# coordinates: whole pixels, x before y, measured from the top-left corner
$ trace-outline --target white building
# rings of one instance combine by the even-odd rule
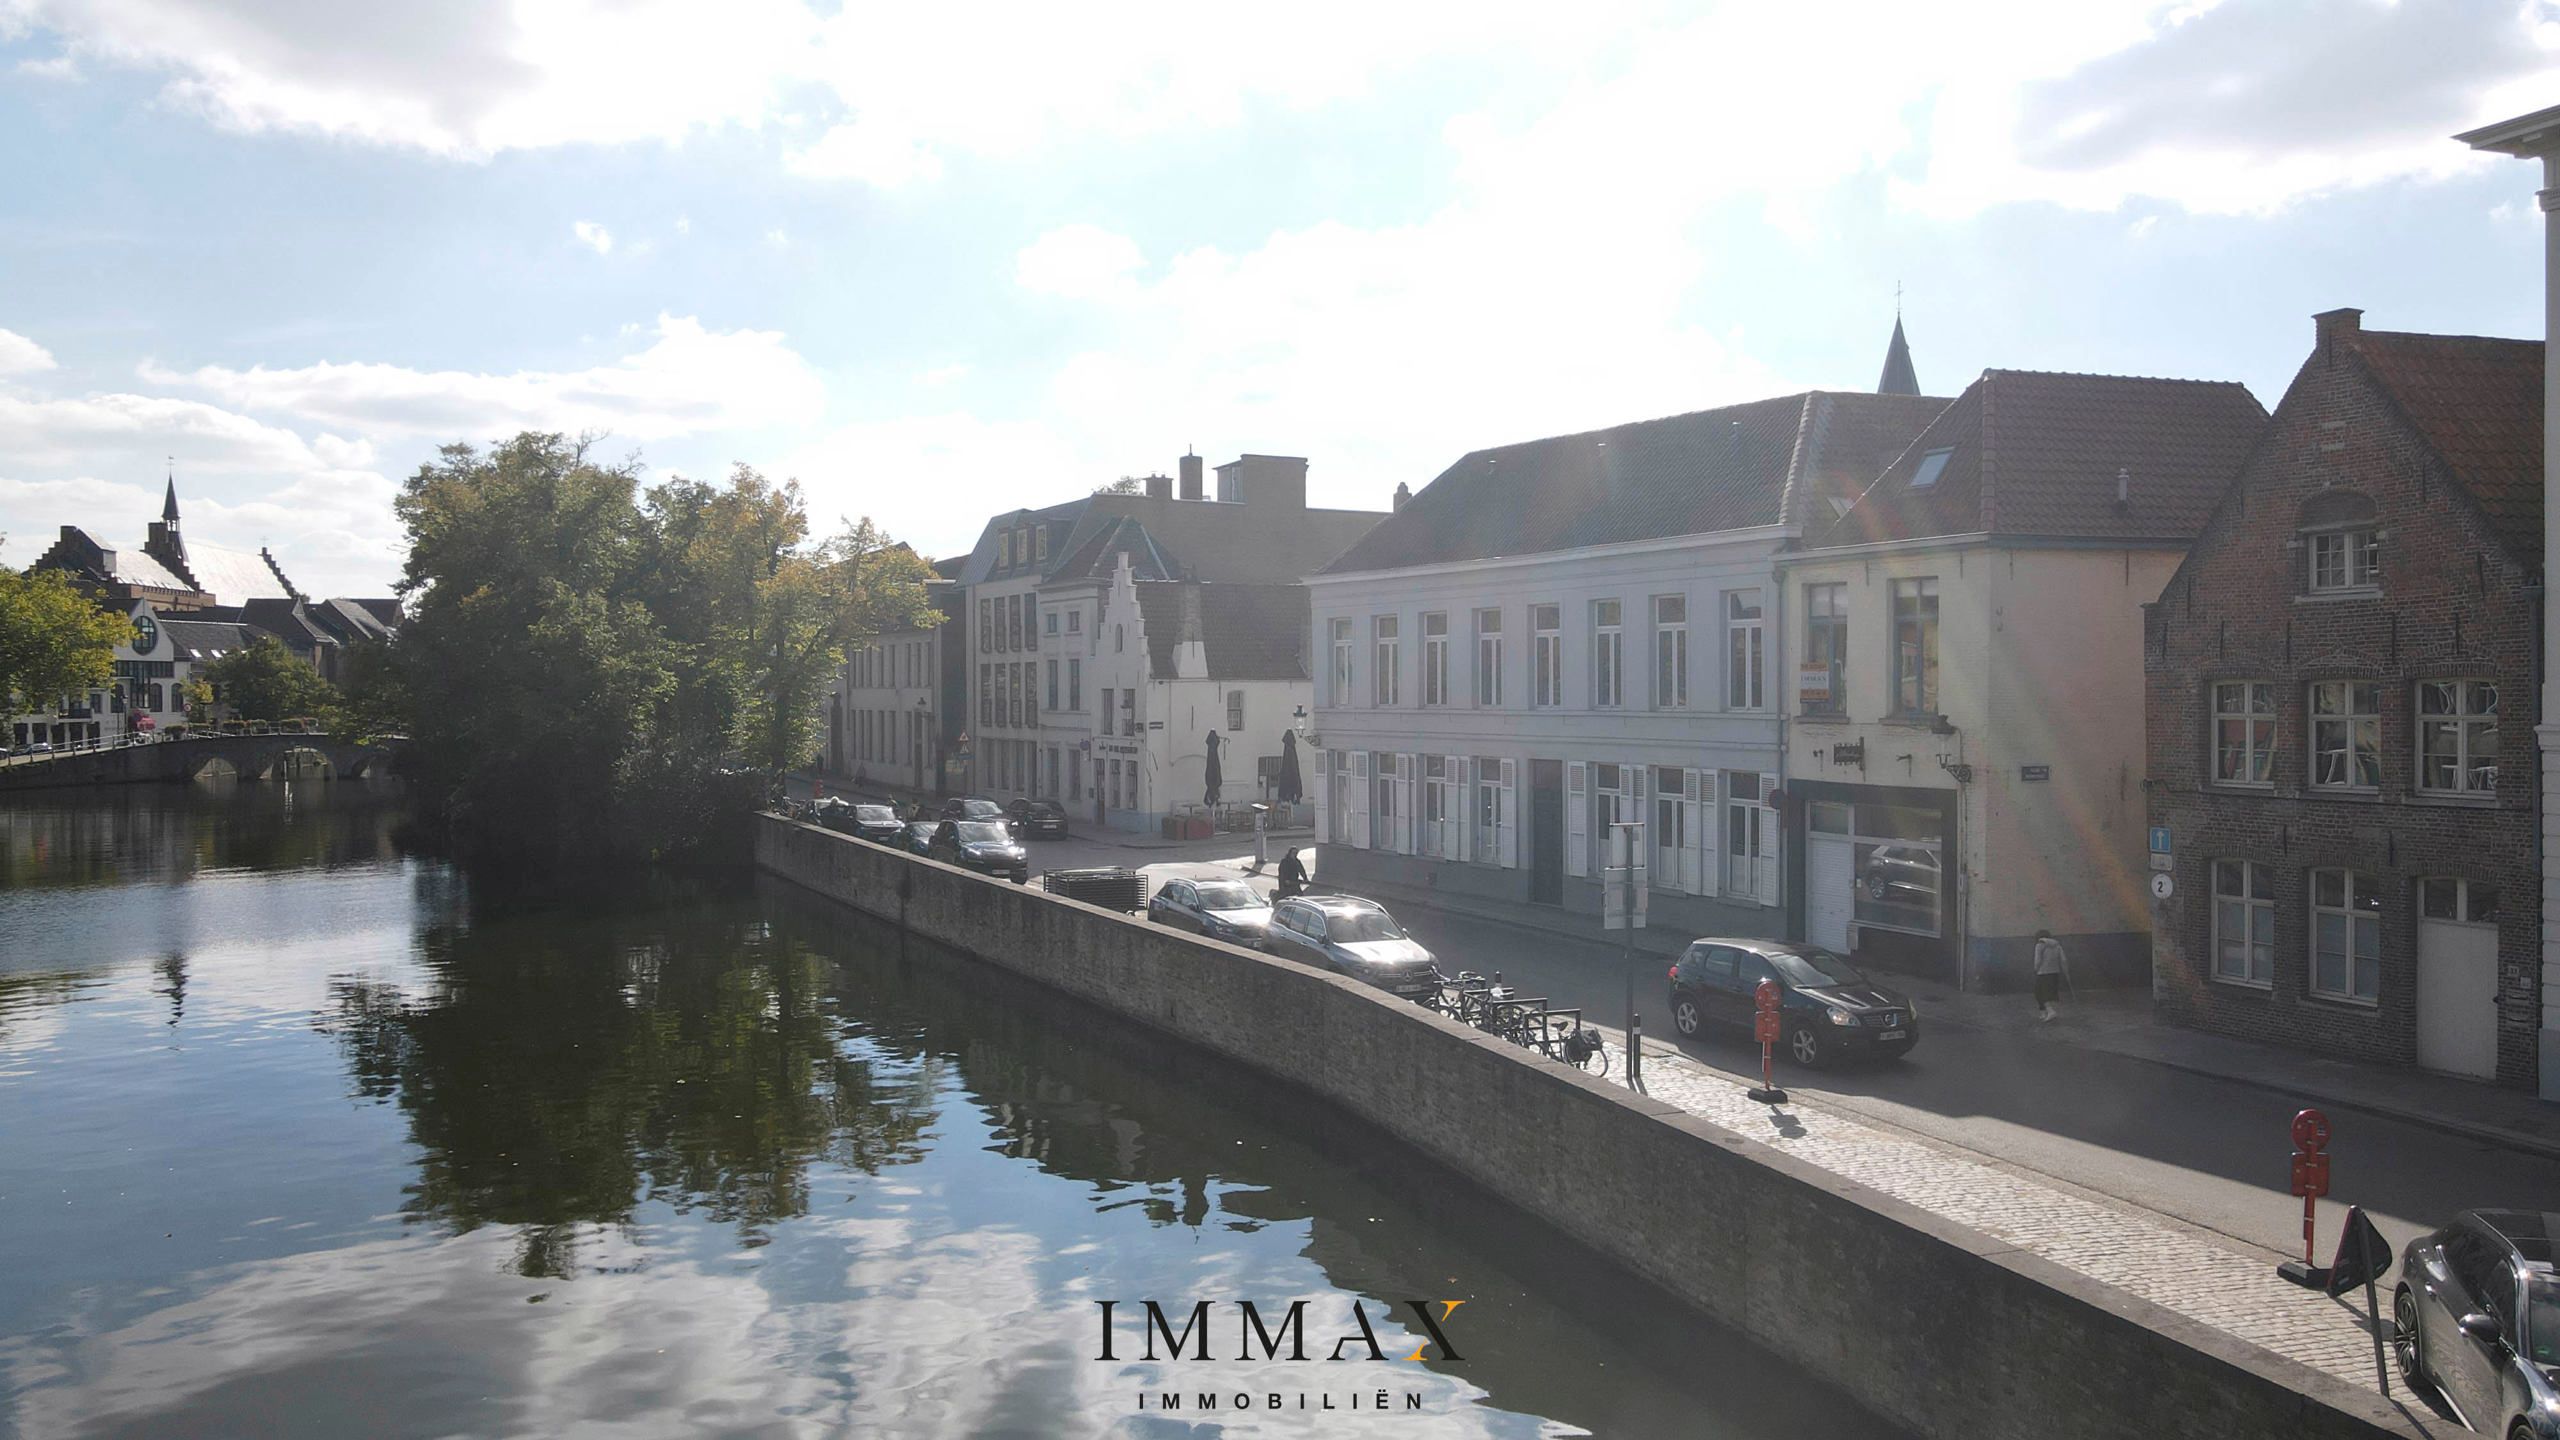
[[[2542,958],[2539,1084],[2543,1099],[2560,1098],[2560,598],[2551,595],[2547,579],[2560,561],[2560,507],[2545,505],[2542,512],[2545,623],[2543,629],[2542,692],[2537,698],[2540,781]],[[2475,130],[2456,137],[2475,148],[2541,162],[2541,187],[2537,193],[2544,224],[2546,348],[2560,328],[2560,105]],[[2560,406],[2560,366],[2545,356],[2544,478],[2547,491],[2560,476],[2560,429],[2547,421]]]
[[[829,703],[825,769],[860,784],[879,784],[924,791],[935,790],[943,752],[943,647],[949,642],[939,626],[887,632],[849,653]]]
[[[1310,582],[1318,674],[1313,774],[1324,879],[1332,886],[1481,896],[1596,913],[1612,821],[1642,821],[1654,924],[1700,933],[1785,934],[1780,829],[1770,803],[1781,765],[1776,630],[1786,621],[1772,566],[1781,544],[1846,505],[1947,403],[1915,394],[1808,393],[1470,453]],[[1898,327],[1887,378],[1897,392],[1916,390]]]
[[[1052,709],[1052,720],[1090,722],[1092,733],[1076,737],[1059,727],[1066,763],[1084,767],[1091,779],[1086,811],[1099,823],[1153,830],[1166,816],[1202,812],[1207,800],[1207,764],[1213,743],[1219,750],[1222,804],[1269,798],[1266,777],[1276,780],[1286,732],[1314,700],[1306,663],[1307,593],[1301,586],[1135,580],[1131,559],[1120,556],[1083,645],[1082,670],[1092,689],[1092,709]]]
[[[1966,389],[1839,519],[1809,530],[1801,550],[1781,557],[1782,674],[1790,679],[1784,812],[1792,871],[1791,934],[1872,962],[1980,982],[2021,978],[2038,928],[2062,938],[2080,977],[2140,982],[2149,975],[2143,789],[2147,754],[2142,618],[2265,428],[2264,409],[2237,383],[1991,371]]]
[[[266,632],[238,620],[201,620],[184,611],[162,611],[148,600],[134,600],[124,609],[135,628],[135,638],[112,652],[113,673],[109,683],[86,692],[61,696],[51,709],[10,718],[8,740],[15,747],[41,742],[59,745],[95,740],[115,740],[136,733],[162,731],[188,723],[183,690],[203,666],[250,644]],[[217,719],[226,712],[218,703],[211,711]]]
[[[1289,584],[1343,551],[1384,517],[1383,512],[1308,507],[1306,500],[1307,462],[1300,457],[1248,455],[1216,468],[1213,494],[1199,456],[1182,457],[1180,481],[1150,476],[1135,493],[1101,492],[1045,509],[1016,511],[991,520],[961,573],[967,639],[966,788],[1000,799],[1029,795],[1058,800],[1075,813],[1090,813],[1098,784],[1109,808],[1160,814],[1112,798],[1107,755],[1098,761],[1091,744],[1101,738],[1097,683],[1087,673],[1095,655],[1095,627],[1112,578],[1125,557],[1137,583],[1186,580],[1223,584]]]

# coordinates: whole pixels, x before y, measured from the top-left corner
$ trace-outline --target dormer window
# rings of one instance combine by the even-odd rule
[[[2352,491],[2328,490],[2314,496],[2301,508],[2300,539],[2305,558],[2307,591],[2316,594],[2358,593],[2378,589],[2381,578],[2379,543],[2381,534],[2372,500]]]
[[[1933,487],[1946,467],[1952,453],[1952,446],[1932,450],[1924,454],[1910,482],[1910,488],[1916,489]]]

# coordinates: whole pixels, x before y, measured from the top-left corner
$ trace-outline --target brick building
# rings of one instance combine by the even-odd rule
[[[2543,346],[2538,342],[2364,331],[2351,308],[2317,316],[2315,344],[2253,454],[2145,620],[2149,812],[2172,894],[2153,898],[2154,992],[2164,1020],[2353,1058],[2407,1064],[2529,1088],[2537,1083],[2540,1003],[2534,791],[2535,657],[2540,573]]]

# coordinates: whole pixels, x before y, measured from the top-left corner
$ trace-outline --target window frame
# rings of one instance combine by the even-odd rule
[[[1354,647],[1353,620],[1349,617],[1334,617],[1329,621],[1333,659],[1331,682],[1331,702],[1338,707],[1350,707],[1356,694],[1354,671]]]
[[[2499,728],[2504,686],[2496,679],[2474,676],[2416,680],[2412,696],[2413,736],[2417,765],[2413,788],[2420,794],[2432,797],[2493,797],[2497,794],[2498,772],[2502,759]],[[2453,774],[2457,783],[2449,787],[2430,784],[2430,733],[2449,726],[2454,738]],[[2486,731],[2491,743],[2487,748],[2490,774],[2486,785],[2470,783],[2478,765],[2473,740],[2474,731]],[[2448,712],[2427,710],[2429,692],[2449,686],[2456,707]],[[2491,697],[2486,711],[2473,708],[2478,688],[2485,688]]]
[[[2378,1006],[2381,969],[2382,891],[2375,878],[2344,867],[2318,867],[2309,872],[2306,899],[2312,922],[2306,940],[2307,962],[2306,993],[2316,999],[2371,1008]],[[2333,919],[2345,925],[2345,949],[2340,953],[2345,984],[2343,989],[2323,985],[2324,922]],[[2357,987],[2359,963],[2358,934],[2368,928],[2371,934],[2372,994],[2360,993]],[[2323,903],[2322,889],[2326,877],[2338,877],[2340,903]]]
[[[1592,709],[1623,709],[1624,687],[1623,603],[1615,597],[1590,601],[1590,618],[1593,647],[1592,664]]]
[[[1847,582],[1843,581],[1807,582],[1803,587],[1806,622],[1802,670],[1812,669],[1818,656],[1829,673],[1829,695],[1819,704],[1804,703],[1799,684],[1799,709],[1802,714],[1845,715],[1848,640]]]
[[[1434,708],[1446,706],[1449,699],[1448,685],[1449,617],[1446,611],[1426,612],[1421,617],[1423,653],[1422,705]]]
[[[2273,987],[2275,943],[2275,891],[2272,875],[2263,863],[2244,859],[2218,858],[2209,860],[2208,953],[2210,979],[2220,983],[2270,991]],[[2235,975],[2226,966],[2225,906],[2239,907],[2241,934],[2236,943],[2244,949],[2243,969]],[[2225,890],[2226,867],[2232,867],[2239,888],[2234,892]],[[2261,921],[2264,927],[2264,940],[2257,938]]]
[[[1561,605],[1557,602],[1544,602],[1530,606],[1530,628],[1532,644],[1532,708],[1560,708],[1562,703],[1561,672]]]
[[[1372,707],[1381,709],[1394,707],[1400,702],[1400,615],[1390,613],[1372,616],[1373,667],[1372,686]]]
[[[2306,779],[2310,788],[2331,792],[2376,793],[2382,786],[2381,685],[2378,680],[2332,679],[2307,682],[2304,697],[2309,762]],[[2345,780],[2323,779],[2331,748],[2324,739],[2329,732],[2345,731],[2339,752],[2345,754]],[[2323,712],[2321,699],[2324,691],[2342,691],[2341,708]],[[2370,760],[2371,780],[2357,779],[2361,760]],[[2359,708],[2358,698],[2370,701]]]
[[[1653,629],[1653,700],[1656,709],[1688,709],[1690,698],[1690,631],[1686,593],[1653,595],[1648,603]],[[1677,614],[1665,614],[1670,607],[1677,607]]]
[[[2236,678],[2209,680],[2207,698],[2208,776],[2213,787],[2259,790],[2272,789],[2277,715],[2273,681]],[[2224,722],[2234,720],[2243,724],[2243,778],[2226,778],[2223,766],[2225,747],[2222,733]],[[2242,692],[2241,709],[2225,710],[2224,693],[2235,688]],[[2252,779],[2248,772],[2260,772]],[[2263,697],[2263,710],[2257,704]]]
[[[1502,702],[1503,665],[1502,660],[1502,612],[1500,607],[1481,607],[1474,610],[1476,661],[1474,684],[1475,704],[1481,708],[1498,708]]]
[[[1942,617],[1942,598],[1938,576],[1899,576],[1888,581],[1891,640],[1888,650],[1891,713],[1897,719],[1935,719],[1939,712],[1939,646]],[[1906,668],[1905,600],[1911,601],[1911,624],[1926,624],[1913,670]],[[1925,602],[1925,623],[1921,615],[1921,602]]]
[[[1766,709],[1766,624],[1768,604],[1761,587],[1724,591],[1723,616],[1726,629],[1726,709],[1754,711]],[[1746,604],[1751,612],[1746,615],[1740,612]]]
[[[2380,529],[2376,524],[2361,523],[2305,531],[2306,562],[2305,583],[2307,593],[2322,595],[2369,593],[2380,590],[2381,570],[2379,555]],[[2324,580],[2321,572],[2333,546],[2337,578]]]

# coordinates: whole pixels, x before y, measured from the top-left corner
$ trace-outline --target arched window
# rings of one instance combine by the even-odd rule
[[[2350,592],[2375,589],[2380,585],[2379,541],[2380,533],[2374,501],[2357,491],[2330,489],[2315,494],[2302,505],[2298,524],[2299,540],[2306,557],[2305,582],[2312,593]]]

